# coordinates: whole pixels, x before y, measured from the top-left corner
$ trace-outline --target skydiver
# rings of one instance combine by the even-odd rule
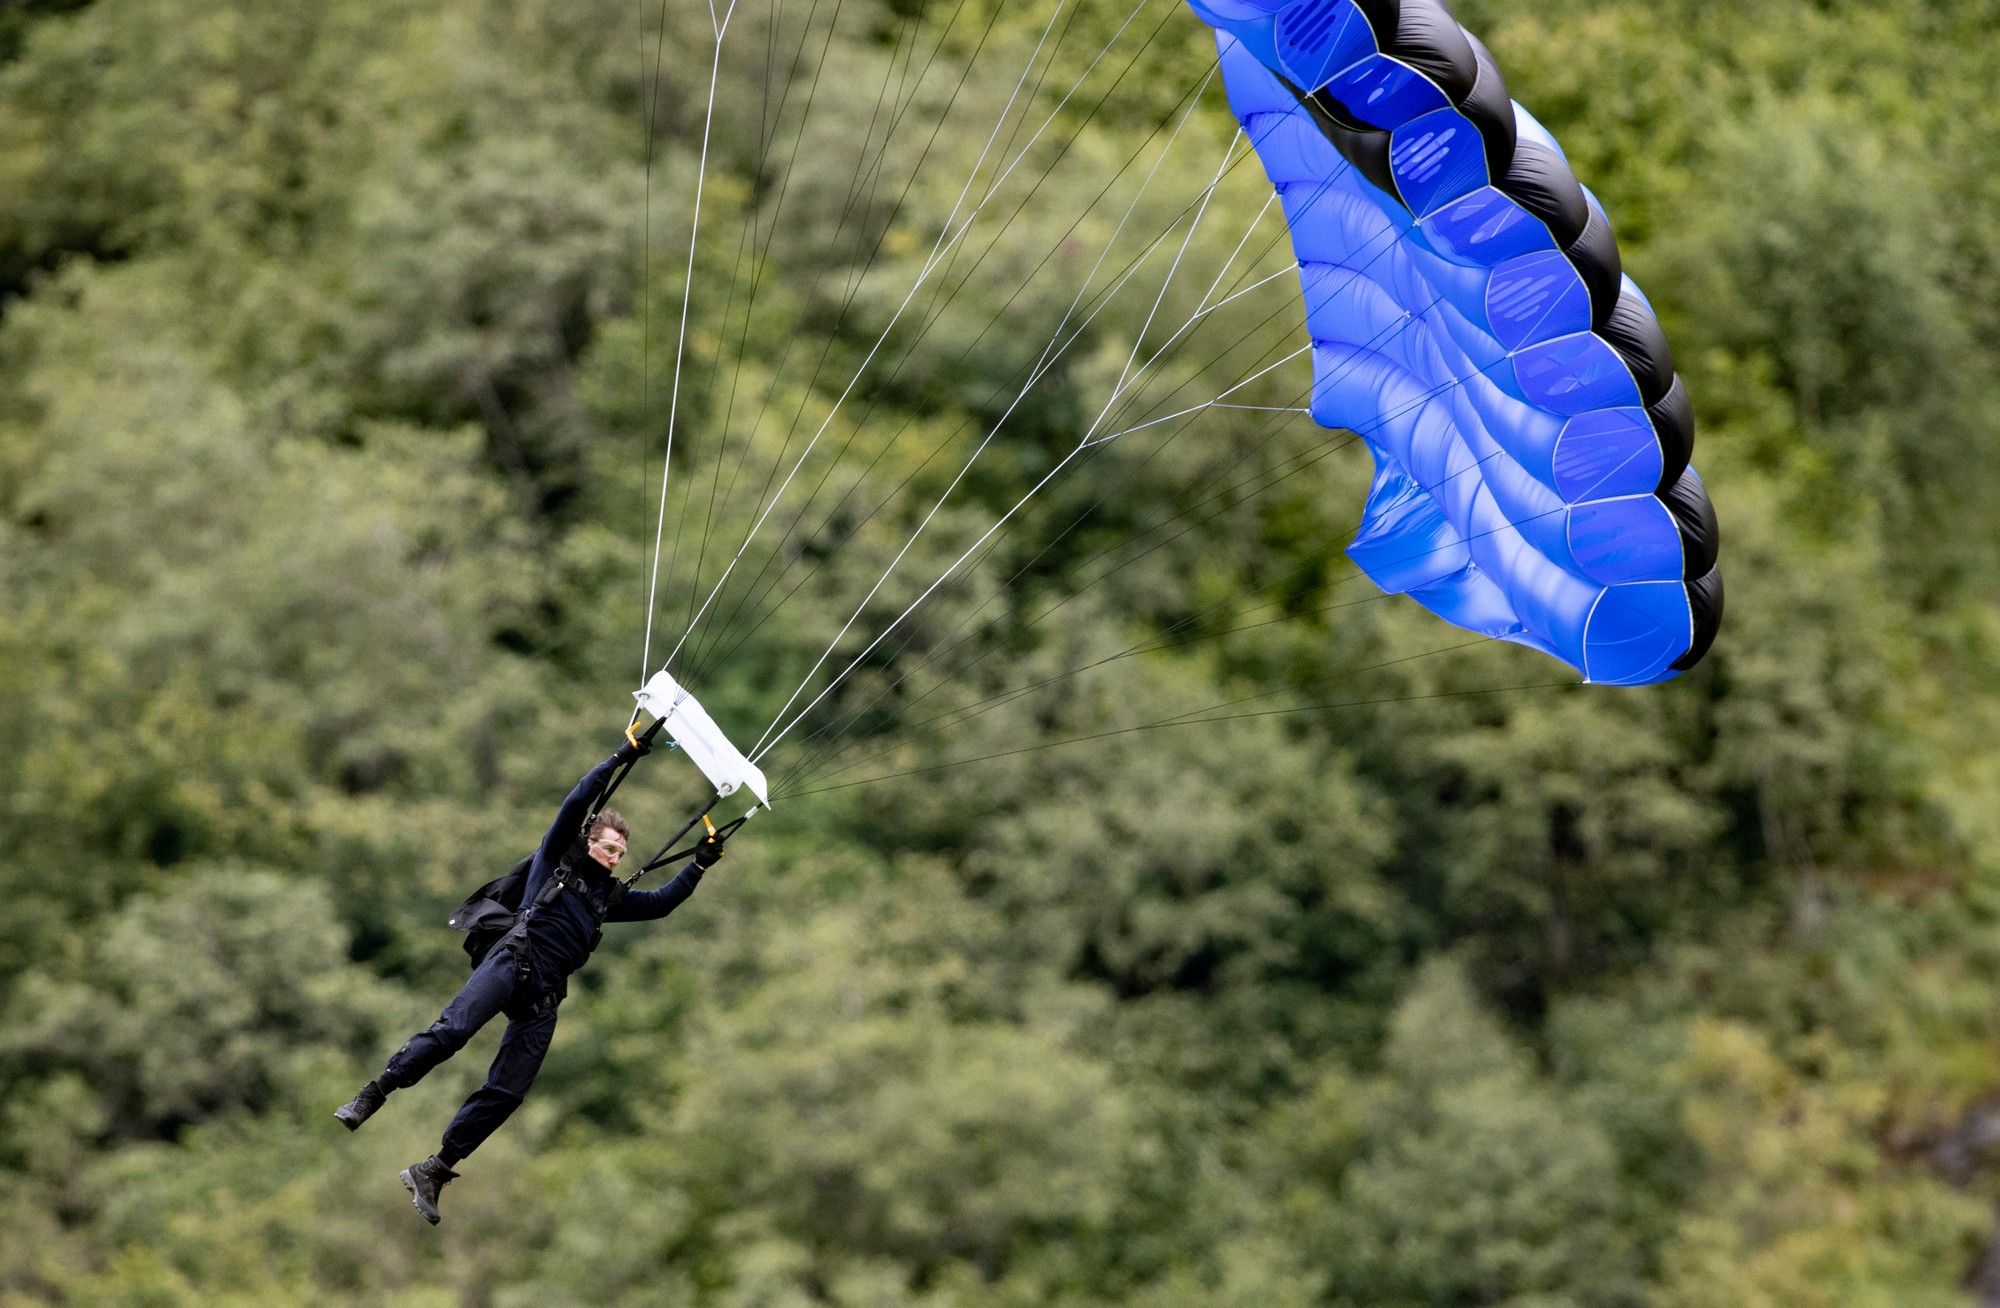
[[[634,891],[612,874],[628,852],[629,826],[615,810],[605,808],[583,829],[617,771],[650,750],[645,738],[628,735],[626,744],[584,776],[564,802],[529,864],[518,920],[485,954],[460,992],[429,1027],[413,1036],[390,1058],[383,1073],[367,1083],[333,1116],[353,1131],[381,1108],[389,1092],[413,1085],[464,1046],[497,1013],[509,1019],[485,1083],[471,1094],[444,1132],[439,1150],[399,1173],[416,1209],[433,1225],[439,1222],[438,1198],[443,1186],[458,1175],[453,1169],[513,1113],[525,1097],[550,1046],[568,977],[586,962],[602,937],[601,924],[664,918],[687,899],[724,850],[714,833],[697,845],[692,858],[665,887],[649,891]]]

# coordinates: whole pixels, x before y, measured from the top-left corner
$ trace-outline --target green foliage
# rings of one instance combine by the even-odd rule
[[[1700,464],[1722,515],[1731,615],[1701,670],[1643,694],[1559,685],[1538,655],[1470,641],[1361,582],[1341,557],[1366,485],[1366,456],[1306,422],[1250,408],[1140,426],[1218,394],[1297,345],[1291,255],[1252,164],[1227,174],[1189,237],[1187,209],[1229,144],[1205,30],[1169,5],[1147,9],[1100,63],[1127,6],[738,6],[708,117],[706,6],[478,1],[51,0],[0,11],[0,1002],[0,1304],[447,1303],[913,1308],[1948,1305],[1994,1259],[1994,1175],[1980,1129],[1995,1091],[2000,760],[1998,220],[1992,4],[1458,4],[1617,221],[1624,261],[1658,305],[1700,409]],[[350,1138],[327,1115],[463,976],[444,907],[530,846],[562,788],[613,739],[642,645],[655,665],[707,605],[677,662],[725,723],[771,722],[856,664],[768,758],[782,798],[663,930],[616,930],[577,989],[533,1100],[450,1190],[444,1241],[409,1217],[393,1179],[482,1073],[484,1041]],[[689,769],[657,758],[620,798],[644,843],[697,794]],[[1131,429],[1087,452],[987,538],[985,533],[1080,440]],[[1233,288],[1276,276],[1167,350],[1174,327]],[[1288,408],[1299,376],[1281,368],[1230,398]],[[964,565],[882,643],[870,643],[961,556]]]
[[[100,926],[73,975],[37,970],[22,976],[10,995],[4,1056],[15,1084],[34,1084],[39,1075],[52,1075],[51,1090],[88,1094],[90,1106],[50,1103],[50,1109],[91,1122],[112,1139],[158,1135],[227,1110],[266,1108],[331,1048],[345,1053],[381,1037],[391,1003],[378,981],[346,960],[347,941],[322,889],[237,866],[195,873],[163,895],[134,898]]]

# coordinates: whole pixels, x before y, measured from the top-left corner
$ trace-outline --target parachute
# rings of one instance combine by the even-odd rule
[[[1492,55],[1435,0],[1187,0],[1216,33],[1227,95],[1283,204],[1300,272],[1315,371],[1310,411],[1318,424],[1355,431],[1374,455],[1375,476],[1349,558],[1386,592],[1406,594],[1461,628],[1543,650],[1597,683],[1635,685],[1663,681],[1696,664],[1714,639],[1724,605],[1714,509],[1689,461],[1694,430],[1688,397],[1650,303],[1622,269],[1605,211],[1573,175],[1555,139],[1509,95]]]
[[[1696,665],[1714,641],[1724,608],[1716,516],[1692,458],[1693,410],[1652,305],[1625,274],[1604,208],[1576,178],[1553,136],[1511,97],[1491,54],[1436,0],[1186,0],[1215,36],[1220,59],[1102,183],[1071,155],[1094,78],[1102,104],[1145,51],[1109,59],[1119,41],[1152,42],[1136,22],[1154,0],[1140,0],[1064,91],[1054,76],[1076,7],[1054,3],[1020,70],[952,119],[967,70],[930,72],[959,15],[885,59],[877,118],[854,147],[854,178],[837,227],[870,206],[852,200],[902,169],[888,145],[902,124],[915,159],[895,203],[911,194],[948,119],[979,149],[963,180],[928,186],[941,201],[906,291],[881,294],[884,320],[849,352],[821,348],[733,549],[709,546],[724,458],[717,440],[705,505],[683,477],[668,572],[676,572],[683,529],[699,519],[687,591],[685,626],[660,664],[651,657],[704,190],[694,186],[648,591],[639,701],[724,797],[807,794],[883,752],[847,763],[837,738],[926,667],[990,635],[1005,613],[965,631],[988,605],[978,605],[914,666],[872,691],[827,703],[860,669],[889,663],[918,637],[910,616],[1029,520],[1023,506],[1114,439],[1161,428],[1155,451],[1210,409],[1260,410],[1355,435],[1375,467],[1347,554],[1363,576],[1477,636],[1538,649],[1600,685],[1652,685]],[[810,526],[806,521],[855,434],[827,436],[872,367],[893,381],[1002,240],[1028,206],[1079,209],[1048,255],[1011,251],[986,278],[1023,277],[975,333],[968,322],[954,368],[997,329],[1040,335],[1027,313],[1041,296],[1062,309],[1043,346],[968,419],[985,426],[895,549],[760,733],[741,748],[689,694],[916,477],[913,471],[873,505],[857,494],[883,457],[879,451]],[[1024,402],[1128,285],[1147,292],[1126,311],[1130,348],[1097,413],[1011,504],[943,551],[950,561],[886,622],[872,614],[921,537],[957,529],[943,509]],[[1219,75],[1236,126],[1208,183],[1157,231],[1141,201]],[[1215,263],[1197,237],[1219,187],[1254,152],[1273,189],[1179,325],[1197,278],[1175,289],[1178,272]],[[1320,441],[1141,529],[1154,537],[1019,624],[1024,630],[1168,540],[1166,525],[1217,500],[1247,500],[1347,442]],[[717,429],[730,431],[752,315],[733,328],[735,272],[720,315],[704,334],[736,352]],[[957,723],[1037,687],[1146,651],[1138,645],[919,719]],[[1298,277],[1305,344],[1293,301],[1255,324],[1216,316],[1257,289]],[[839,15],[786,19],[774,0],[765,44],[803,55],[815,31],[831,44]],[[734,5],[708,11],[714,49],[699,165],[704,169]],[[818,86],[767,66],[757,151],[769,152],[792,85]],[[1184,405],[1181,390],[1208,373],[1236,373],[1236,348],[1271,350],[1215,398]],[[784,185],[744,218],[744,250],[783,229]],[[1311,382],[1283,404],[1270,383],[1246,388],[1309,354]],[[1110,233],[1087,270],[1061,253],[1087,220]],[[798,486],[781,541],[744,567],[755,539]],[[792,744],[798,760],[766,781],[767,760],[815,713],[830,718]],[[1119,731],[1214,723],[1234,702]],[[773,391],[768,385],[729,473],[732,492]],[[849,379],[819,386],[821,364],[858,357]],[[1285,223],[1260,250],[1251,239],[1270,212]],[[856,273],[833,320],[850,332]],[[955,429],[924,455],[919,471],[950,448]],[[794,335],[771,373],[788,374]],[[1194,366],[1156,366],[1174,349]]]

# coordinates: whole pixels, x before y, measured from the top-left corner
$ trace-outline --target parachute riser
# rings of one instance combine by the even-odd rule
[[[719,793],[714,796],[661,846],[657,852],[624,881],[629,886],[648,873],[692,856],[700,845],[701,841],[680,850],[673,848],[699,823],[707,824],[708,833],[702,840],[713,839],[719,843],[724,842],[756,814],[761,808],[753,806],[748,812],[719,826],[708,820],[708,814],[726,797]]]
[[[639,759],[635,756],[624,762],[614,773],[603,791],[589,809],[581,825],[582,834],[588,835],[597,819],[608,805],[614,793],[630,774]],[[636,745],[642,743],[650,745],[662,730],[665,724],[663,720],[656,720],[643,731],[635,733],[632,725],[627,725],[626,736]],[[668,748],[672,749],[677,747],[670,740]]]

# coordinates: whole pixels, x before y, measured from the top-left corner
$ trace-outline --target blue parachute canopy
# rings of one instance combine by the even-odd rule
[[[1314,364],[1313,417],[1324,426],[1355,431],[1372,452],[1377,470],[1350,558],[1387,592],[1406,593],[1455,625],[1545,651],[1598,683],[1646,685],[1697,663],[1714,638],[1723,608],[1714,511],[1689,461],[1694,430],[1688,399],[1651,306],[1622,269],[1608,220],[1547,131],[1510,98],[1490,53],[1435,0],[1188,0],[1217,32],[1228,98],[1281,198],[1299,263]]]

